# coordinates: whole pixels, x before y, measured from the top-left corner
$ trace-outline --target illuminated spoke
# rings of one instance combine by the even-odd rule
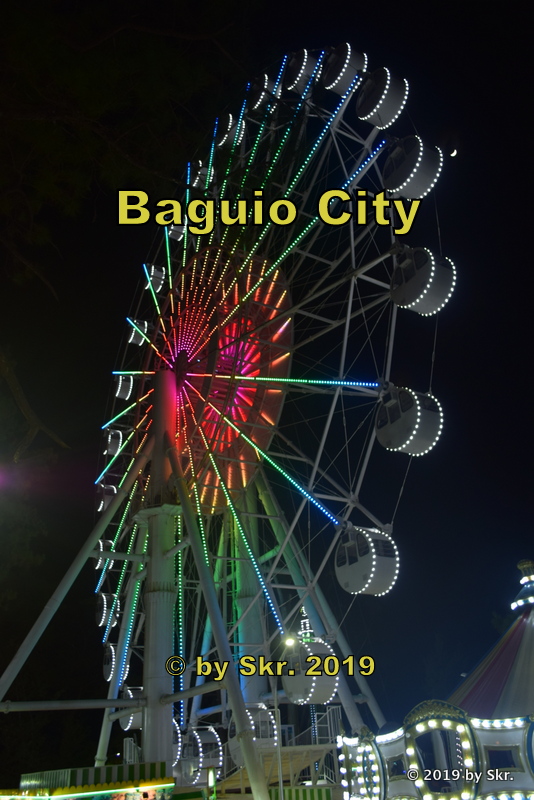
[[[309,492],[307,491],[293,478],[273,459],[249,437],[228,417],[216,408],[211,402],[207,401],[207,405],[218,415],[220,419],[232,429],[264,459],[289,481],[288,482],[298,490],[305,498],[311,502],[332,522],[336,525],[339,525],[339,520]],[[195,388],[187,382],[191,389],[203,400],[206,401]],[[199,428],[200,433],[204,440],[203,428]]]
[[[233,308],[221,325],[224,326],[259,287],[265,279],[271,275],[284,260],[287,256],[308,234],[317,224],[321,217],[317,215],[310,222],[273,263],[266,272],[243,297],[239,305]],[[342,190],[348,189],[358,176],[365,169],[369,167],[372,162],[380,153],[386,144],[384,139],[380,143],[373,151],[349,177],[341,187]],[[246,266],[249,260],[255,253],[268,231],[270,224],[259,235],[256,243],[251,249],[243,264],[243,268]]]
[[[125,449],[136,431],[134,429],[124,441],[121,446],[117,452],[103,470],[95,481],[95,485],[98,485],[103,477],[108,471]]]
[[[187,377],[216,377],[220,379],[239,381],[247,381],[255,383],[277,383],[290,384],[310,386],[314,385],[338,387],[371,388],[379,388],[380,384],[376,382],[368,382],[341,380],[325,380],[305,379],[283,378],[277,378],[258,376],[230,375],[224,374],[198,373],[187,373]]]
[[[118,371],[113,371],[112,374],[117,376],[150,375],[154,375],[156,371],[145,371],[141,370],[133,371],[126,371],[120,370]]]
[[[284,629],[271,594],[263,578],[257,562],[251,549],[244,529],[225,482],[219,469],[215,458],[203,431],[201,426],[198,426],[208,457],[217,476],[229,507],[246,549],[259,583],[272,613],[280,633],[284,636]],[[192,406],[191,413],[196,425],[198,425]]]
[[[128,322],[143,338],[152,348],[156,353],[161,360],[164,361],[172,370],[172,364],[161,354],[156,346],[152,343],[150,339],[131,319],[127,317]]]
[[[123,410],[102,426],[102,430],[105,430],[107,428],[117,420],[128,413],[145,400],[153,391],[153,388],[143,396]],[[125,374],[123,373],[118,373],[114,372],[113,374]],[[154,373],[141,373],[144,374],[156,374]]]

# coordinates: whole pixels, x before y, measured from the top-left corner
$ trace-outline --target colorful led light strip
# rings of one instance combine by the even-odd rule
[[[303,230],[274,262],[271,266],[246,294],[242,298],[239,304],[234,307],[219,327],[224,327],[236,312],[248,299],[257,289],[261,284],[281,263],[292,250],[300,243],[319,220],[321,216],[317,215],[310,222]],[[382,140],[372,152],[349,177],[340,188],[343,190],[347,189],[354,181],[360,172],[374,160],[385,146],[386,141]],[[251,249],[243,264],[243,269],[252,257],[259,246],[268,229],[268,225],[259,236],[255,244]]]
[[[102,640],[104,644],[106,643],[109,633],[115,610],[118,600],[122,585],[128,566],[129,561],[125,560],[121,569],[121,573],[115,590],[113,603],[109,614],[107,626]],[[138,527],[136,523],[132,529],[129,543],[127,553],[130,554],[134,544]]]
[[[100,481],[117,459],[122,453],[134,434],[136,429],[134,429],[124,441],[120,448],[107,465],[95,481],[96,486]]]
[[[138,580],[134,590],[134,597],[127,629],[121,661],[119,667],[119,686],[123,684],[127,657],[130,645],[137,607],[142,581]],[[139,565],[138,571],[142,570],[142,565]],[[146,541],[145,543],[145,551],[146,549]]]
[[[201,436],[208,456],[219,481],[224,494],[241,536],[262,590],[273,615],[277,626],[282,636],[285,635],[282,622],[279,617],[271,595],[262,575],[256,560],[248,542],[247,538],[232,500],[221,473],[219,470],[201,426],[197,422],[192,405],[189,401],[193,418]]]
[[[210,402],[205,399],[187,380],[187,385],[211,408],[219,415],[224,422],[236,431],[239,436],[246,442],[281,474],[307,499],[311,502],[331,520],[335,525],[339,525],[339,520],[312,495],[308,492],[249,437],[245,434],[225,415]],[[199,428],[199,429],[204,439],[203,431]]]
[[[170,250],[169,236],[168,227],[164,227],[165,243],[166,250],[167,268],[167,274],[169,286],[169,295],[171,311],[171,315],[174,314],[174,301],[172,287],[173,289],[172,276],[172,268]]]
[[[110,426],[114,422],[118,419],[126,414],[133,409],[137,405],[144,401],[154,390],[150,388],[149,392],[130,405],[106,423],[102,426],[102,430],[104,430]],[[149,374],[155,374],[154,372]]]
[[[137,490],[138,485],[138,481],[135,481],[131,491],[125,508],[112,543],[112,549],[115,549],[130,508],[133,498]],[[106,559],[105,563],[101,570],[101,574],[99,580],[95,589],[95,593],[98,593],[101,587],[106,574],[110,559]],[[128,553],[131,551],[128,548]]]
[[[309,88],[313,83],[317,72],[320,68],[326,51],[322,51],[311,75],[302,94],[302,97],[295,109],[292,120],[288,123],[286,131],[277,151],[270,161],[270,165],[262,183],[260,188],[264,188],[279,158],[283,148],[286,143],[294,123],[303,104]],[[250,262],[252,256],[261,242],[273,225],[271,220],[264,228],[260,234],[255,246],[247,256],[238,272],[241,275]],[[245,235],[244,229],[232,248],[232,255],[238,249],[241,237]],[[237,274],[230,285],[224,298],[225,300],[237,279]],[[224,233],[222,243],[224,242],[228,227]],[[244,182],[244,178],[240,188],[241,192]],[[287,196],[287,190],[284,196]]]
[[[160,308],[148,271],[146,264],[143,264],[143,269],[147,278],[148,286],[151,293],[152,299],[153,299],[161,326],[164,338],[170,349],[170,345],[167,339],[166,334],[166,330],[163,318],[162,317]],[[164,229],[167,231],[167,228]]]
[[[172,369],[173,367],[171,363],[162,355],[156,347],[150,340],[148,336],[128,317],[127,316],[127,321],[145,340],[154,350],[159,357]],[[165,229],[167,237],[167,229]],[[171,297],[172,299],[172,292]]]
[[[239,188],[236,194],[238,199],[243,191],[245,183],[249,175],[264,130],[271,112],[272,103],[268,103],[265,110],[263,119],[250,153]],[[275,95],[281,81],[286,62],[287,62],[287,56],[284,57],[274,85],[274,93]],[[223,245],[230,228],[226,226],[221,239],[221,245]],[[228,174],[227,171],[221,192],[221,197],[226,188],[227,182],[226,178]],[[210,234],[210,244],[213,242],[215,230]],[[241,238],[240,236],[234,246],[234,251],[237,246]],[[250,90],[250,83],[247,88]],[[244,106],[241,112],[244,113]]]
[[[358,381],[301,379],[286,378],[234,375],[207,373],[187,373],[187,377],[213,377],[219,379],[223,379],[239,381],[298,384],[311,385],[324,385],[340,387],[356,387],[379,388],[380,384],[376,382],[366,382]]]
[[[246,170],[241,182],[238,193],[238,197],[240,195],[243,189],[244,185],[249,173],[264,130],[271,112],[272,103],[267,103],[263,119],[261,124],[249,157]],[[274,93],[275,95],[280,84],[287,60],[287,54],[283,59],[274,86]],[[290,126],[294,120],[294,116],[293,119],[289,124]]]
[[[309,90],[312,85],[319,70],[321,69],[323,60],[326,52],[322,51],[319,56],[315,67],[310,76],[299,101],[296,106],[292,119],[287,126],[279,146],[269,166],[261,185],[262,190],[265,187],[276,164],[283,148],[286,143],[298,114],[303,105]],[[288,189],[283,197],[287,197]]]
[[[124,647],[123,655],[120,666],[119,681],[119,686],[122,682],[124,673],[126,657],[128,652],[139,595],[141,585],[141,581],[136,581],[135,594]],[[117,601],[120,588],[128,565],[126,560],[122,569],[117,590],[114,597],[114,600],[103,641],[105,642],[108,636],[114,609]],[[136,523],[133,528],[128,549],[128,554],[132,550],[138,528]],[[146,553],[148,542],[148,535],[146,532],[142,552]],[[143,564],[137,564],[137,571],[143,570]],[[150,480],[149,476],[145,488],[145,492],[148,487]],[[143,494],[142,501],[146,495]]]
[[[185,659],[184,622],[184,586],[183,563],[183,552],[180,549],[176,554],[175,561],[177,593],[176,612],[178,619],[178,624],[174,626],[177,633],[178,655]],[[181,728],[186,724],[185,711],[186,701],[182,700],[179,704],[179,714]],[[177,522],[176,538],[179,543],[183,540],[182,517],[178,515]],[[185,687],[183,672],[179,677],[179,690],[183,691]]]
[[[312,157],[324,139],[346,100],[362,79],[361,75],[356,75],[345,93],[341,98],[333,114],[317,138],[310,151],[288,188],[285,197],[294,190],[295,187]]]
[[[283,195],[284,199],[288,197],[294,189],[312,157],[322,142],[341,109],[346,99],[355,87],[357,82],[361,80],[361,76],[355,76],[345,94],[341,99],[333,114],[319,135],[312,147],[308,155]],[[324,56],[324,52],[322,52],[313,73],[303,94],[304,96],[315,75],[316,70],[322,62]],[[264,188],[274,166],[273,162],[268,170],[260,188]],[[275,162],[277,159],[285,141],[285,136],[277,152],[274,157]],[[271,226],[270,222],[260,236],[262,240]],[[299,109],[303,102],[302,99],[296,108]],[[243,268],[247,265],[245,261]]]

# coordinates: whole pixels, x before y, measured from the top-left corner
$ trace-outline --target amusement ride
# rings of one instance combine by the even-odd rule
[[[163,223],[156,248],[141,270],[141,283],[114,380],[112,409],[103,427],[103,463],[96,479],[99,522],[0,681],[2,698],[86,561],[95,563],[96,618],[101,631],[106,699],[86,704],[105,709],[93,768],[84,784],[112,783],[127,774],[173,779],[176,793],[248,791],[265,800],[271,788],[339,783],[338,736],[382,727],[385,721],[369,685],[374,666],[371,655],[358,652],[357,632],[346,638],[328,597],[333,579],[349,595],[382,595],[392,590],[399,571],[399,552],[392,524],[410,458],[423,456],[438,442],[444,414],[429,385],[406,386],[396,376],[397,336],[414,337],[414,353],[420,353],[420,336],[432,330],[420,318],[438,314],[454,291],[455,267],[449,259],[400,235],[402,217],[433,189],[442,168],[442,153],[415,134],[394,134],[409,94],[408,83],[384,67],[370,68],[367,57],[344,44],[324,51],[301,51],[285,58],[275,74],[262,76],[248,87],[241,109],[218,119],[203,158],[188,165],[180,203],[160,204]],[[106,766],[112,724],[124,730],[123,765]],[[372,484],[382,482],[383,509],[377,509]]]

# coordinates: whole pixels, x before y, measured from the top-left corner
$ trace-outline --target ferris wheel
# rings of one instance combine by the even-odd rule
[[[102,522],[96,555],[97,624],[101,627],[108,698],[140,699],[139,707],[118,716],[127,735],[140,731],[142,761],[172,761],[178,780],[186,785],[206,782],[208,765],[220,775],[224,738],[235,766],[247,768],[254,795],[264,796],[265,779],[256,759],[292,742],[286,709],[301,705],[300,725],[314,727],[322,708],[334,700],[353,731],[364,723],[353,698],[358,692],[378,728],[385,721],[364,677],[370,670],[353,668],[358,635],[347,641],[327,597],[332,575],[347,593],[383,595],[394,586],[400,561],[391,523],[400,482],[384,480],[383,492],[393,504],[377,508],[371,486],[389,458],[405,471],[409,458],[426,454],[439,438],[443,423],[442,406],[425,387],[396,383],[396,335],[407,318],[409,332],[417,331],[417,317],[437,314],[450,297],[456,277],[453,262],[399,235],[403,210],[432,190],[442,168],[442,155],[415,135],[396,137],[393,128],[408,99],[408,84],[383,68],[370,71],[366,57],[345,44],[324,52],[302,51],[284,59],[276,75],[262,77],[249,87],[241,108],[219,119],[202,159],[188,166],[179,219],[170,211],[158,246],[142,269],[140,293],[128,324],[123,359],[115,373],[113,407],[104,428],[104,464],[96,481]],[[106,711],[96,762],[104,764],[112,721]],[[173,677],[165,665],[171,654],[185,670]],[[277,665],[254,670],[262,658]],[[321,665],[316,673],[303,665]]]
[[[137,455],[153,440],[151,467],[138,471],[125,510],[102,546],[97,589],[108,679],[114,696],[126,680],[145,686],[147,671],[162,674],[163,655],[176,653],[187,667],[174,686],[195,696],[177,702],[173,722],[194,741],[197,763],[202,750],[198,738],[208,723],[228,724],[222,700],[203,706],[200,689],[208,679],[196,669],[197,661],[228,660],[234,668],[244,658],[286,661],[280,681],[269,672],[240,675],[241,710],[235,690],[227,689],[232,715],[250,730],[271,725],[267,709],[278,690],[289,702],[316,707],[338,697],[352,728],[362,726],[349,681],[343,674],[308,676],[298,665],[313,655],[349,660],[352,648],[341,633],[321,585],[321,578],[333,561],[337,580],[348,593],[383,594],[391,589],[398,572],[398,549],[391,535],[391,521],[365,504],[366,478],[385,448],[418,457],[433,447],[443,427],[440,403],[428,391],[395,385],[394,350],[399,308],[405,314],[434,315],[445,305],[456,279],[452,262],[422,247],[411,247],[395,234],[395,206],[391,205],[387,224],[373,216],[373,197],[421,198],[431,190],[441,170],[441,153],[414,136],[396,139],[388,132],[406,104],[408,85],[384,68],[368,72],[367,59],[345,44],[329,52],[299,52],[283,62],[276,76],[264,76],[250,87],[240,110],[219,120],[204,158],[188,167],[180,218],[170,213],[161,245],[143,269],[144,285],[132,318],[123,362],[116,374],[115,407],[104,429],[106,463],[97,481],[102,511],[112,501]],[[384,719],[358,670],[354,675],[379,725]],[[140,561],[113,562],[110,552],[136,553]],[[154,613],[149,603],[165,582],[167,594]],[[155,758],[162,741],[151,733],[158,745],[145,747],[145,758]],[[168,738],[172,731],[170,710],[166,709]],[[327,215],[317,213],[325,195]],[[168,616],[162,630],[162,607]]]

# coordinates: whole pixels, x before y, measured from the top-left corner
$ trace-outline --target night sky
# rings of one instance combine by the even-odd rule
[[[378,667],[370,683],[389,722],[399,724],[416,703],[434,696],[445,699],[499,637],[492,615],[505,616],[518,589],[517,561],[534,556],[527,504],[531,497],[530,349],[532,296],[529,195],[532,179],[526,56],[526,13],[517,1],[500,6],[420,3],[336,3],[312,15],[309,3],[233,3],[239,21],[220,19],[220,40],[225,43],[224,25],[238,24],[247,38],[240,50],[228,54],[236,61],[234,78],[210,102],[235,111],[248,79],[263,70],[272,72],[285,52],[348,42],[369,54],[371,67],[386,66],[411,83],[408,111],[423,140],[459,154],[447,160],[434,193],[444,251],[458,266],[458,288],[440,316],[433,388],[445,408],[445,429],[439,445],[423,459],[414,459],[396,520],[395,537],[401,552],[401,573],[396,587],[386,598],[358,598],[350,613],[351,642],[357,654],[372,654]],[[154,228],[116,225],[116,194],[97,177],[88,184],[85,200],[70,218],[53,209],[40,210],[54,234],[45,259],[47,278],[57,291],[57,301],[40,281],[16,281],[6,267],[2,277],[0,331],[26,395],[42,420],[71,448],[49,463],[35,459],[15,468],[6,454],[1,476],[7,500],[0,507],[8,536],[20,536],[11,516],[14,502],[27,502],[34,515],[24,524],[41,526],[31,548],[41,558],[29,567],[9,560],[10,542],[3,544],[8,557],[2,576],[2,625],[11,651],[0,653],[3,668],[91,529],[95,515],[93,489],[101,441],[99,429],[105,419],[127,314],[155,233]],[[94,621],[93,577],[88,566],[8,698],[104,696],[99,637]],[[210,20],[188,19],[179,2],[152,12],[141,3],[124,7],[124,16],[149,27],[201,31]],[[73,713],[63,721],[49,716],[60,754],[61,742],[86,723]],[[187,58],[191,75],[205,68],[206,49],[190,47]],[[49,4],[51,17],[82,13],[77,4]],[[189,134],[202,152],[211,135],[208,127]],[[33,715],[4,723],[26,731],[38,724]],[[24,754],[25,771],[42,768],[35,750]],[[5,759],[0,766],[0,785],[15,785]],[[5,35],[23,46],[21,28],[7,24]],[[431,213],[423,245],[436,241],[435,221]],[[331,600],[344,614],[348,597],[339,589]],[[93,754],[82,748],[68,756],[88,765]],[[181,173],[183,162],[168,165],[174,176]],[[182,71],[173,78],[179,87],[186,78]],[[75,766],[56,758],[55,766]],[[51,446],[40,438],[34,448]]]

